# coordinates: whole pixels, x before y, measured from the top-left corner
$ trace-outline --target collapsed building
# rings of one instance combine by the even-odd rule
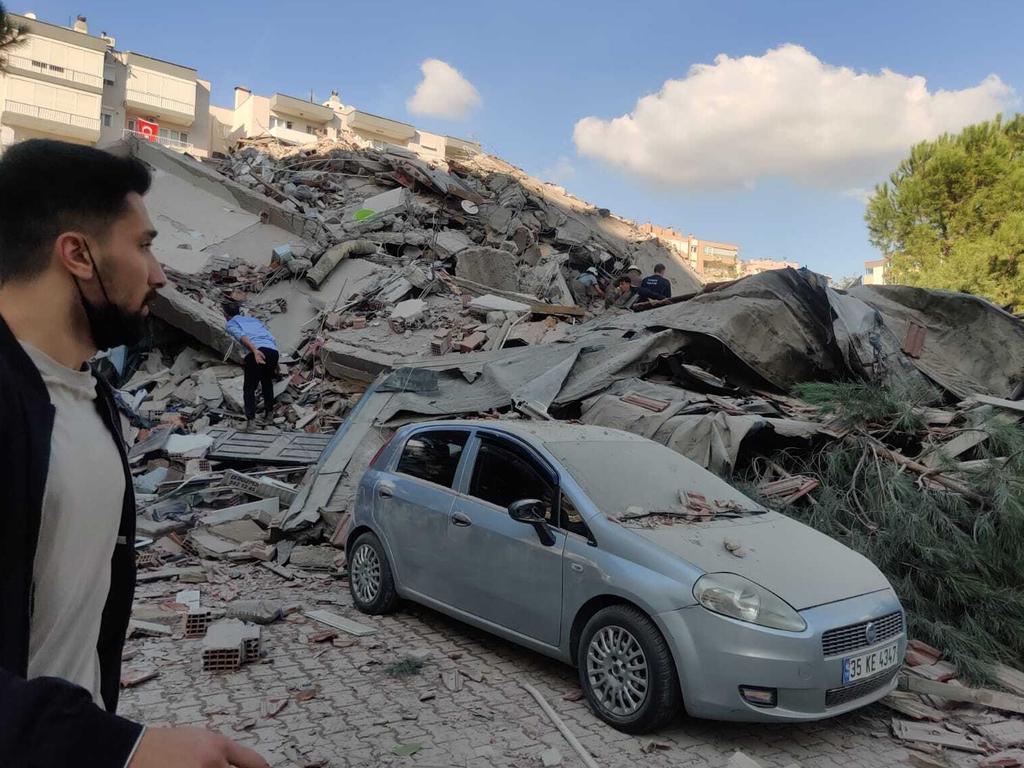
[[[140,532],[154,540],[146,563],[157,570],[186,557],[259,560],[285,574],[290,566],[338,569],[357,482],[373,456],[400,424],[441,417],[571,420],[634,432],[666,445],[725,478],[750,481],[750,467],[761,466],[751,491],[777,506],[812,505],[821,479],[796,467],[785,457],[860,436],[876,457],[913,476],[922,492],[955,495],[971,505],[987,503],[971,486],[978,467],[1013,467],[1014,456],[982,454],[983,444],[999,445],[994,424],[1019,428],[1024,414],[1024,321],[979,297],[903,286],[860,286],[841,292],[811,270],[779,269],[723,283],[702,285],[684,259],[632,224],[488,155],[430,165],[404,149],[369,150],[337,142],[297,149],[252,140],[226,159],[202,163],[145,142],[125,141],[115,151],[135,153],[154,170],[154,183],[147,202],[160,235],[153,248],[171,279],[151,307],[156,320],[151,351],[112,361],[130,431],[140,497]],[[255,434],[238,432],[241,410],[241,349],[225,331],[220,302],[239,301],[269,325],[282,351],[275,425]],[[862,382],[930,393],[915,409],[917,431],[852,422],[799,396],[808,382]],[[642,311],[615,308],[572,289],[575,276],[591,267],[610,279],[632,265],[649,274],[656,263],[665,263],[674,297]]]

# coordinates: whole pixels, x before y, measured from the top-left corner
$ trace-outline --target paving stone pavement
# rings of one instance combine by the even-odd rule
[[[538,688],[602,767],[630,766],[720,768],[739,749],[769,768],[797,765],[808,768],[907,766],[908,751],[887,735],[888,710],[876,706],[835,720],[794,726],[714,723],[680,716],[672,726],[650,738],[619,733],[596,718],[582,701],[566,701],[562,696],[578,688],[575,670],[419,606],[405,604],[394,616],[365,617],[352,606],[345,581],[323,575],[289,583],[257,565],[216,566],[209,583],[196,585],[161,582],[139,585],[136,604],[170,600],[179,589],[199,588],[205,607],[220,608],[237,599],[258,597],[332,611],[379,630],[361,639],[338,633],[343,646],[309,643],[309,635],[328,628],[297,613],[263,628],[263,659],[232,673],[211,674],[201,670],[202,640],[173,637],[129,639],[126,670],[158,669],[156,678],[123,691],[119,713],[150,725],[197,726],[218,730],[261,752],[273,766],[324,766],[351,768],[382,765],[473,768],[542,766],[541,753],[555,747],[567,768],[584,765],[520,683],[529,682]],[[389,666],[410,656],[426,658],[420,670],[398,676]],[[260,707],[267,698],[289,698],[278,715],[263,718]],[[459,669],[463,687],[454,693],[444,684],[441,674]],[[412,757],[393,754],[393,747],[412,744],[421,747]],[[306,701],[296,700],[295,693],[317,687],[316,696]]]

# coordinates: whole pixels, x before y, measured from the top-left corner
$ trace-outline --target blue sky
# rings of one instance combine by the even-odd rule
[[[335,87],[346,104],[412,122],[423,129],[479,139],[490,151],[531,172],[572,167],[560,180],[574,194],[626,216],[679,228],[705,238],[739,243],[745,258],[792,258],[835,277],[861,272],[863,260],[877,257],[867,240],[862,203],[847,187],[868,187],[882,176],[875,157],[868,173],[854,182],[818,168],[799,178],[765,160],[767,170],[745,183],[719,186],[692,179],[682,185],[651,178],[658,161],[639,171],[596,154],[580,154],[572,136],[576,122],[591,115],[604,121],[631,112],[640,97],[657,92],[667,80],[685,78],[692,64],[713,64],[717,55],[759,57],[786,43],[800,46],[823,63],[877,76],[884,67],[901,75],[926,77],[928,91],[972,89],[993,73],[1001,79],[1001,103],[1015,106],[1024,89],[1024,59],[1020,55],[1024,4],[1012,2],[957,3],[949,2],[602,2],[401,2],[190,2],[156,5],[120,0],[62,0],[8,7],[15,12],[35,11],[41,19],[64,24],[80,12],[88,16],[92,33],[103,30],[117,38],[119,47],[193,66],[213,85],[214,104],[231,105],[233,85],[244,85],[262,93],[282,92],[324,100]],[[475,86],[483,101],[464,122],[410,115],[405,104],[421,80],[420,63],[432,57],[448,62]],[[713,165],[760,152],[779,162],[778,149],[760,147],[759,133],[733,133],[726,117],[719,137],[701,133]],[[787,115],[796,116],[792,144],[800,144],[804,94],[795,87],[781,97]],[[872,118],[870,114],[835,118],[854,127],[853,136],[880,132],[903,136]],[[681,146],[672,173],[687,173],[696,150]],[[740,92],[728,112],[742,121],[749,93]],[[982,115],[991,99],[964,112]],[[821,96],[811,91],[806,98],[817,103]]]

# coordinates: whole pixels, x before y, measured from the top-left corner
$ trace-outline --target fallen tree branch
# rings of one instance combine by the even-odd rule
[[[969,499],[979,504],[985,504],[985,498],[961,483],[947,477],[931,468],[925,466],[889,448],[873,437],[867,436],[868,441],[876,455],[889,460],[900,466],[911,470],[937,483],[950,490],[960,494]]]

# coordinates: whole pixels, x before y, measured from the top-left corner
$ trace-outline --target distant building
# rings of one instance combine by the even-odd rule
[[[647,223],[640,226],[642,230],[652,234],[687,260],[691,268],[704,280],[719,280],[734,279],[742,274],[741,262],[739,258],[739,246],[733,244],[701,239],[691,234],[684,234],[672,229]]]
[[[865,261],[865,273],[861,282],[866,285],[884,285],[887,283],[886,278],[886,274],[888,263],[888,259],[882,259]]]
[[[128,133],[152,132],[152,140],[178,150],[205,157],[210,151],[209,83],[198,79],[195,69],[131,52],[117,52],[112,36],[89,34],[87,19],[80,15],[70,28],[38,20],[34,15],[9,14],[13,22],[26,27],[25,41],[6,52],[7,72],[0,76],[0,144],[3,148],[29,138],[49,138],[90,145],[109,143]]]
[[[233,109],[214,107],[210,110],[218,122],[229,128],[223,134],[227,143],[268,134],[285,143],[296,145],[314,144],[321,138],[336,139],[346,130],[374,148],[395,146],[408,149],[429,160],[447,160],[467,157],[483,151],[478,143],[454,137],[425,132],[408,123],[373,114],[342,103],[336,91],[322,104],[279,93],[268,97],[255,94],[246,88],[236,86]]]
[[[768,259],[757,259],[753,260],[742,261],[742,275],[747,276],[757,274],[768,271],[788,268],[795,269],[799,269],[801,265],[797,262],[776,260]]]

